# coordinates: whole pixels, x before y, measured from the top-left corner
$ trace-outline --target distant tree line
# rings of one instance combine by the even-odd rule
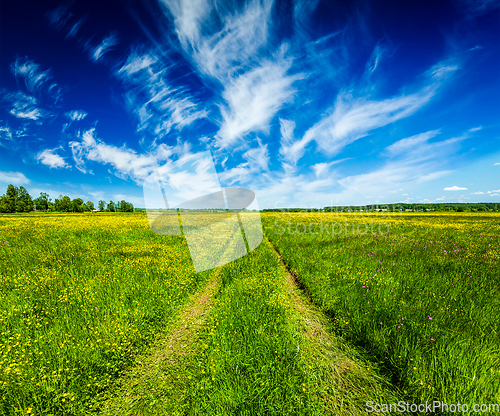
[[[26,189],[23,186],[17,187],[11,184],[7,188],[6,192],[0,199],[0,212],[6,213],[40,211],[49,212],[90,212],[95,210],[94,203],[91,201],[84,202],[81,198],[72,199],[68,196],[60,196],[53,201],[47,193],[41,192],[39,197],[33,199]],[[110,201],[107,203],[101,199],[98,203],[98,210],[110,212],[134,212],[134,205],[124,200],[118,202]]]
[[[326,212],[349,213],[362,212],[366,213],[373,212],[458,212],[500,212],[500,203],[491,202],[485,203],[426,203],[416,204],[400,203],[390,204],[354,206],[335,206],[320,208],[285,208],[263,209],[262,212]]]

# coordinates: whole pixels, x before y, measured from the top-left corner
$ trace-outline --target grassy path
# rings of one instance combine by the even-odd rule
[[[213,296],[217,289],[219,273],[216,273],[197,294],[193,296],[191,300],[180,314],[178,319],[170,330],[168,335],[157,340],[148,353],[137,360],[138,365],[130,370],[105,404],[103,412],[104,415],[147,415],[156,413],[155,409],[160,405],[168,406],[172,412],[179,407],[177,390],[183,389],[188,379],[184,380],[183,365],[193,358],[194,344],[209,312]]]
[[[396,397],[387,381],[380,377],[373,365],[364,361],[357,351],[353,349],[332,334],[331,325],[326,315],[313,305],[309,298],[304,292],[304,288],[299,279],[287,266],[277,248],[273,246],[270,240],[266,241],[276,254],[284,272],[292,307],[298,319],[302,331],[307,341],[304,345],[305,353],[315,365],[315,390],[326,411],[332,414],[344,415],[363,414],[364,403],[368,401],[380,402],[397,401]]]
[[[365,414],[365,402],[369,400],[384,402],[396,400],[387,383],[377,375],[377,371],[352,350],[330,335],[328,321],[323,314],[311,305],[269,241],[265,240],[253,253],[219,269],[217,275],[211,278],[203,290],[183,312],[168,336],[162,339],[122,381],[120,387],[104,407],[106,415],[357,415]]]

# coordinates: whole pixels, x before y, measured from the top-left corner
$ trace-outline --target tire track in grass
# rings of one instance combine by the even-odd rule
[[[316,388],[316,392],[325,408],[325,414],[348,415],[366,414],[366,402],[371,401],[375,403],[395,403],[400,401],[388,381],[379,375],[373,365],[365,362],[357,351],[332,334],[328,318],[310,300],[306,289],[300,282],[299,277],[292,272],[282,257],[279,251],[266,236],[266,241],[272,249],[281,265],[287,283],[291,304],[307,342],[302,345],[304,355],[309,356],[313,367],[312,376]]]
[[[167,399],[171,401],[173,415],[181,405],[180,392],[187,389],[190,382],[190,378],[183,369],[190,364],[198,334],[202,327],[210,311],[212,299],[217,290],[219,283],[219,270],[217,270],[200,291],[192,297],[191,301],[179,315],[166,337],[161,337],[146,354],[137,359],[137,366],[131,369],[123,378],[118,389],[114,391],[104,406],[103,415],[115,415],[126,416],[151,415],[155,414],[156,404],[160,397],[163,404]]]

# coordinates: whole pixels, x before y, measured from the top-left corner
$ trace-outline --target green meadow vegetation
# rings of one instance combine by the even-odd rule
[[[195,273],[184,237],[153,234],[144,213],[109,213],[93,214],[5,214],[0,217],[0,415],[366,415],[365,402],[382,403],[440,401],[451,403],[500,403],[500,299],[497,294],[500,277],[500,215],[495,213],[374,215],[362,216],[310,213],[263,213],[264,241],[251,254],[216,269]]]
[[[437,400],[447,403],[500,403],[500,298],[497,293],[500,282],[500,214],[417,214],[355,215],[330,213],[290,214],[284,213],[265,215],[266,233],[282,256],[292,273],[296,274],[309,296],[334,323],[334,332],[382,363],[385,372],[411,402],[416,403]]]

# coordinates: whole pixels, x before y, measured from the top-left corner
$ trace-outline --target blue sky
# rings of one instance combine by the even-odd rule
[[[126,200],[143,207],[142,183],[153,170],[189,155],[211,150],[222,187],[246,187],[256,192],[261,208],[291,206],[314,207],[400,202],[500,202],[500,9],[498,1],[306,1],[284,2],[261,1],[215,2],[207,0],[164,0],[139,2],[124,1],[88,2],[21,1],[2,4],[0,50],[0,193],[11,183],[25,186],[33,196],[47,191],[53,199],[63,194],[88,200]]]

